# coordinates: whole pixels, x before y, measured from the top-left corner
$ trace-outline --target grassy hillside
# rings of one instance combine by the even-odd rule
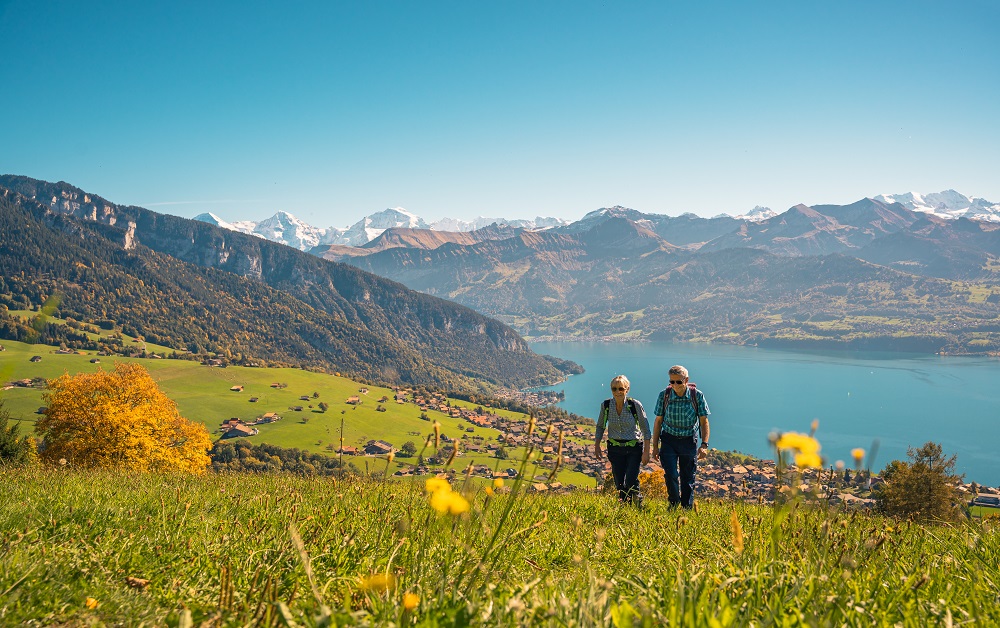
[[[388,441],[398,448],[410,440],[421,449],[428,434],[432,432],[431,422],[420,419],[421,412],[415,404],[384,403],[384,413],[376,410],[383,395],[393,399],[394,390],[368,385],[368,395],[360,394],[361,384],[343,377],[288,368],[210,367],[184,360],[101,357],[98,365],[90,362],[96,355],[57,355],[54,347],[0,340],[7,350],[0,353],[0,383],[23,379],[57,377],[65,373],[92,372],[99,368],[112,369],[115,361],[138,361],[148,369],[163,391],[176,402],[182,416],[205,424],[215,439],[219,437],[217,430],[222,421],[234,417],[249,421],[268,412],[276,412],[283,418],[277,422],[257,426],[261,433],[250,440],[327,454],[329,445],[338,446],[343,417],[345,445],[359,446],[375,438]],[[34,413],[43,405],[41,388],[18,388],[3,391],[0,395],[13,418],[22,420],[32,427],[39,415]],[[469,422],[429,410],[428,416],[442,424],[442,433],[453,438],[478,436],[495,441],[499,431],[477,427],[468,433]],[[490,456],[463,453],[457,468],[471,463],[503,468],[509,465]],[[556,478],[565,484],[593,487],[594,479],[564,468]],[[364,457],[350,459],[364,472],[365,466],[383,468],[384,461]],[[394,471],[416,461],[398,457],[390,468]],[[358,406],[346,404],[346,398],[359,395],[364,402]],[[499,409],[495,413],[505,416],[523,418],[521,414]],[[475,407],[470,402],[451,400],[452,405]],[[319,410],[320,401],[330,405],[325,414]],[[30,358],[36,355],[42,356],[41,362],[31,362]],[[242,392],[231,392],[232,386],[243,386]],[[511,456],[521,455],[519,449],[510,449]],[[288,385],[283,388],[271,388],[274,383]],[[302,405],[303,411],[289,410]]]
[[[1000,529],[995,520],[953,527],[927,527],[870,516],[794,506],[782,508],[704,501],[695,512],[668,510],[662,501],[650,500],[645,511],[618,507],[610,496],[580,493],[554,496],[524,494],[519,484],[508,494],[466,493],[472,508],[458,516],[436,513],[421,481],[387,482],[228,474],[193,477],[88,473],[64,469],[0,470],[0,623],[7,625],[307,625],[528,625],[855,626],[996,625],[1000,620]]]

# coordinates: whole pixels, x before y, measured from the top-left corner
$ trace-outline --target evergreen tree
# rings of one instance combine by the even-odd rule
[[[884,482],[874,494],[884,512],[892,516],[909,517],[925,521],[955,521],[961,518],[961,495],[958,488],[963,476],[953,474],[956,456],[945,457],[939,444],[927,442],[921,448],[908,448],[909,463],[897,460],[890,462],[882,472]]]
[[[2,400],[0,400],[0,465],[12,464],[17,465],[29,464],[35,457],[35,448],[33,439],[26,436],[22,437],[19,433],[19,425],[15,423],[11,424],[9,412],[5,408]]]

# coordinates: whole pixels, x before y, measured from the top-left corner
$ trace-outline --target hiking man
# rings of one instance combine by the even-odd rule
[[[693,495],[697,460],[707,457],[710,429],[708,419],[710,412],[703,394],[693,383],[689,384],[689,374],[687,369],[679,364],[669,368],[669,386],[658,396],[655,409],[655,419],[652,437],[652,456],[658,456],[663,468],[670,506],[675,507],[679,504],[688,510],[695,504]],[[696,444],[699,430],[702,438],[700,447]]]
[[[607,457],[611,464],[613,477],[619,496],[620,503],[632,502],[637,506],[642,506],[642,497],[640,491],[638,478],[641,465],[648,464],[650,457],[650,431],[644,408],[639,401],[627,396],[630,385],[628,378],[623,375],[617,375],[611,382],[612,398],[603,401],[599,413],[596,429],[594,452],[598,460],[602,459],[601,441],[606,429],[608,436]]]

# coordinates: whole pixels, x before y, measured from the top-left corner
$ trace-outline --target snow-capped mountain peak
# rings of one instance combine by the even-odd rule
[[[239,231],[233,224],[226,221],[211,212],[196,215],[193,219],[194,220],[207,223],[230,230]]]
[[[898,203],[911,210],[935,215],[943,218],[954,219],[962,217],[974,220],[1000,222],[1000,204],[991,202],[981,198],[970,197],[950,189],[938,193],[922,194],[911,192],[899,194],[883,194],[876,196],[874,200],[890,203]]]

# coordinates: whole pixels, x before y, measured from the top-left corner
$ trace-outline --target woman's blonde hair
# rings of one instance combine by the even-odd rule
[[[630,389],[630,383],[627,377],[623,375],[618,375],[611,380],[611,386],[613,387],[616,382],[620,382],[626,389]]]

